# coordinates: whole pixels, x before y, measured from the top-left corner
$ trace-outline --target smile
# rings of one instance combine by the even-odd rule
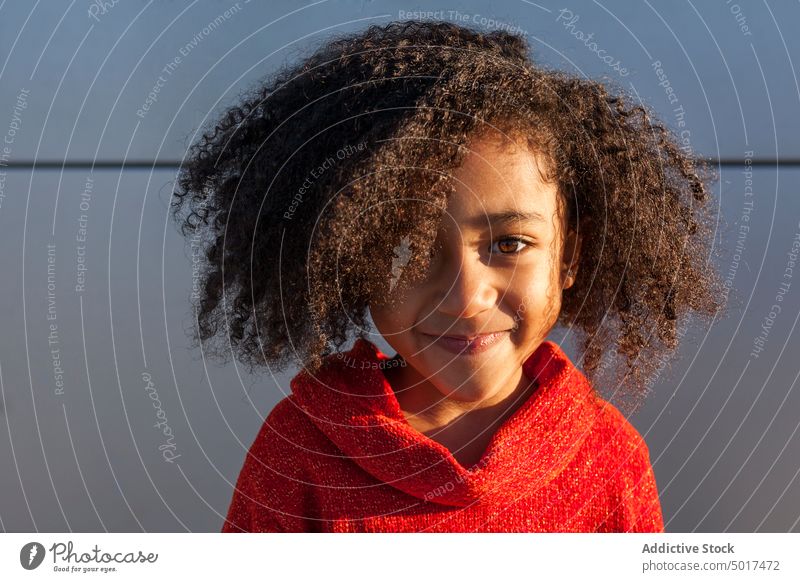
[[[422,334],[433,339],[432,345],[435,345],[449,352],[461,355],[472,355],[481,353],[500,343],[509,334],[509,330],[479,335],[469,338],[461,336],[437,336],[429,334]]]

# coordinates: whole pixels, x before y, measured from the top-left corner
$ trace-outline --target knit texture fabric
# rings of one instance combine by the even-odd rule
[[[250,447],[237,483],[222,532],[663,532],[663,519],[647,445],[637,431],[614,406],[600,398],[585,377],[554,342],[544,341],[523,364],[523,373],[538,384],[531,396],[497,429],[477,464],[463,468],[446,447],[411,427],[383,371],[391,358],[366,339],[358,339],[350,351],[329,355],[314,378],[304,369],[291,380],[292,394],[277,402]]]

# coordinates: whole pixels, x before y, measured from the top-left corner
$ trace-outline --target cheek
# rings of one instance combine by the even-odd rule
[[[532,328],[538,328],[544,325],[549,325],[552,320],[557,317],[560,306],[560,296],[554,273],[547,269],[537,269],[523,274],[519,274],[507,289],[505,303],[511,306],[515,314],[515,318],[521,327]]]
[[[397,326],[393,314],[393,310],[389,307],[372,305],[370,308],[370,314],[373,322],[379,333],[385,337],[388,335],[392,334]]]
[[[386,304],[371,306],[370,311],[373,321],[381,334],[385,336],[389,334],[396,335],[406,331],[414,325],[416,308],[412,301],[407,297],[397,297],[394,301]]]

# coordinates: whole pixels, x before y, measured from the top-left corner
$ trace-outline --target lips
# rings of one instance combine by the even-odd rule
[[[509,329],[504,331],[494,332],[470,336],[422,334],[433,339],[432,345],[435,345],[447,351],[461,355],[471,355],[483,352],[498,344],[509,335]]]

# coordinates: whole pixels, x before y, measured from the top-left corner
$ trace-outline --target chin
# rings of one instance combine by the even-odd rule
[[[436,387],[444,397],[461,402],[472,402],[477,403],[491,398],[495,393],[494,387],[489,382],[489,378],[483,378],[484,374],[477,373],[470,378],[468,373],[456,377],[452,375],[440,381],[435,382]]]

